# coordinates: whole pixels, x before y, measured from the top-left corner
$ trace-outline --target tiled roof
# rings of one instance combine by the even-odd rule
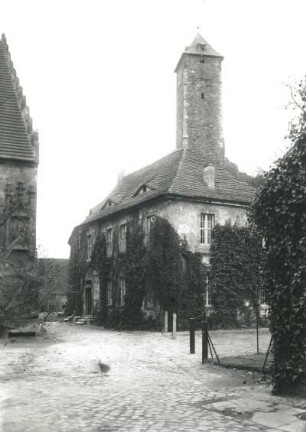
[[[119,211],[124,210],[162,196],[175,196],[187,199],[194,199],[205,200],[237,204],[248,206],[251,202],[255,193],[255,188],[247,183],[240,180],[237,175],[230,170],[225,162],[215,166],[215,189],[209,189],[204,180],[204,167],[208,165],[209,161],[202,155],[196,153],[189,149],[181,149],[173,152],[152,164],[142,169],[125,176],[121,180],[111,193],[98,205],[92,209],[85,222],[88,222],[112,215]],[[136,195],[134,194],[144,185],[148,186],[147,192]],[[113,205],[104,207],[110,200]]]
[[[191,54],[203,54],[208,56],[221,57],[223,57],[221,55],[210,46],[202,36],[200,33],[198,33],[190,46],[185,49],[185,52]],[[205,49],[203,52],[199,47],[199,45],[205,45]]]
[[[0,41],[0,159],[10,159],[38,163],[38,138],[37,133],[32,130],[32,121],[29,115],[29,111],[26,105],[26,101],[21,88],[12,62],[4,34]]]
[[[182,54],[175,69],[176,72],[177,70],[183,57],[187,54],[191,54],[195,55],[213,57],[217,57],[221,59],[222,61],[223,57],[218,52],[211,47],[202,36],[200,33],[198,33],[190,46],[186,47],[185,51]],[[201,45],[206,47],[203,51],[200,47]]]

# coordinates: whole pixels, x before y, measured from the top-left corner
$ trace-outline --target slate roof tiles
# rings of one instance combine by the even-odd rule
[[[243,206],[248,206],[251,202],[255,193],[255,188],[247,183],[242,181],[228,168],[226,162],[215,165],[215,189],[210,189],[204,181],[204,168],[210,162],[202,155],[200,155],[189,149],[176,150],[159,160],[150,165],[123,177],[111,193],[107,196],[105,200],[92,209],[85,222],[88,222],[109,216],[119,211],[125,210],[159,197],[178,197],[186,199],[192,199],[214,201],[239,204]],[[135,193],[144,185],[148,186],[147,192],[141,193],[135,196]],[[109,207],[104,206],[109,200],[113,204]]]
[[[12,63],[4,34],[0,41],[0,158],[17,160],[37,163],[38,155],[37,151],[38,141],[37,133],[32,130],[32,121],[30,117],[28,108]]]

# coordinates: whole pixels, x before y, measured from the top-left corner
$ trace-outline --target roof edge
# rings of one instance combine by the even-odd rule
[[[144,202],[149,203],[150,201],[154,201],[162,199],[168,199],[173,200],[182,199],[187,201],[198,202],[220,205],[242,208],[247,208],[251,205],[252,201],[243,201],[209,198],[195,197],[191,197],[186,195],[182,195],[171,193],[166,193],[150,198]],[[112,213],[105,215],[100,214],[93,218],[89,220],[85,220],[81,223],[75,226],[72,231],[71,235],[68,240],[70,240],[74,231],[78,228],[91,224],[103,219],[108,219],[120,214],[121,213],[128,212],[132,209],[143,206],[143,200],[142,202],[123,208],[117,210]]]
[[[199,56],[204,55],[205,57],[212,58],[219,58],[221,62],[223,61],[224,57],[225,56],[217,55],[198,53],[193,53],[183,52],[181,55],[179,60],[174,70],[174,71],[176,74],[179,68],[180,64],[182,61],[185,55],[190,56]]]

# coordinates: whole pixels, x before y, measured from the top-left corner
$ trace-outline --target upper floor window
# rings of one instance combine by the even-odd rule
[[[201,244],[210,246],[211,245],[212,239],[211,232],[215,224],[215,216],[216,215],[212,214],[201,213],[200,220],[200,242]]]
[[[119,228],[119,251],[121,252],[125,252],[126,250],[126,242],[127,224],[125,223],[123,224],[121,224]]]
[[[119,280],[120,298],[120,304],[121,306],[124,305],[125,298],[126,292],[126,286],[125,279],[124,277],[120,277]]]
[[[107,257],[109,257],[111,256],[113,251],[112,238],[112,228],[108,228],[106,231],[106,247]]]
[[[12,204],[13,200],[13,196],[12,185],[10,184],[6,184],[6,189],[5,193],[6,197],[6,205],[8,205]]]
[[[87,259],[90,260],[91,258],[92,253],[93,243],[92,235],[90,234],[88,234],[86,238],[86,245]]]
[[[150,234],[152,229],[152,225],[155,221],[156,219],[157,218],[153,215],[146,217],[146,228],[147,244],[150,244]]]
[[[78,232],[78,250],[81,250],[81,241],[82,237],[81,232]]]

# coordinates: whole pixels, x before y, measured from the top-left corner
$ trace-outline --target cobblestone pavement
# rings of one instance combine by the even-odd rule
[[[233,432],[274,431],[300,432],[306,430],[306,400],[275,397],[270,395],[270,389],[255,382],[251,375],[246,372],[231,371],[212,365],[201,366],[200,354],[188,355],[188,337],[179,335],[176,340],[158,333],[128,332],[114,332],[92,327],[82,327],[61,323],[50,323],[48,327],[48,337],[27,341],[6,342],[0,339],[0,430],[4,432],[32,432],[89,431],[93,432],[132,431],[229,431]],[[105,373],[100,370],[99,360],[111,368]]]

